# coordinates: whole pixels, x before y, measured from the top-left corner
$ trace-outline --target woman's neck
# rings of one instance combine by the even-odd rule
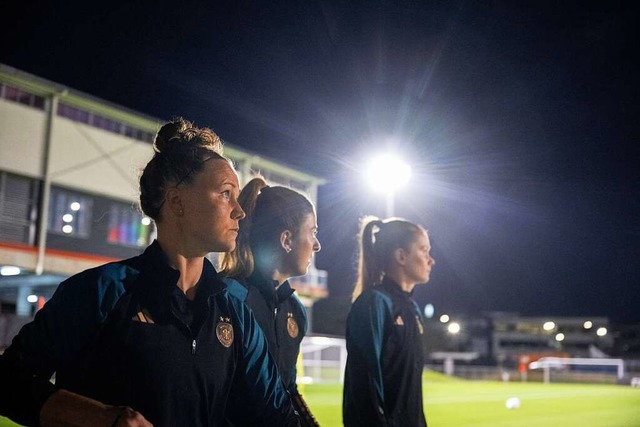
[[[162,236],[159,232],[157,240],[165,255],[170,266],[174,269],[179,271],[180,276],[176,285],[191,301],[195,298],[196,288],[201,276],[203,270],[204,256],[192,256],[186,255],[187,251],[175,240]]]
[[[277,283],[276,287],[277,287],[284,283],[290,276],[285,273],[281,268],[277,267],[274,268],[273,266],[278,264],[277,260],[274,259],[272,262],[261,262],[256,259],[255,268],[260,276],[276,281]]]
[[[391,272],[385,274],[388,278],[392,280],[399,285],[400,288],[405,292],[411,293],[416,285],[417,284],[410,281],[400,272]]]
[[[276,281],[277,283],[277,287],[281,285],[286,281],[287,281],[289,277],[278,270],[275,270],[272,274],[271,276],[272,280]]]

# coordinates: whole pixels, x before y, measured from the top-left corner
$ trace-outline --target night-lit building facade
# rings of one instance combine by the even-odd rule
[[[610,332],[608,319],[603,317],[564,317],[558,316],[536,317],[525,317],[503,314],[495,314],[491,316],[492,334],[492,340],[491,344],[493,354],[508,358],[523,354],[565,353],[575,357],[596,357],[609,353],[613,346],[613,338]]]
[[[441,344],[445,350],[456,351],[465,351],[477,353],[478,359],[484,362],[515,363],[524,355],[532,357],[555,354],[576,357],[602,357],[612,354],[614,345],[614,339],[607,317],[564,317],[560,316],[528,317],[512,313],[494,312],[479,316],[452,316],[445,322],[441,322],[442,333],[447,337]],[[453,323],[459,324],[455,333],[451,333],[448,326]],[[438,322],[435,318],[431,323]]]
[[[0,313],[31,316],[37,305],[49,298],[61,280],[79,271],[106,262],[136,255],[151,242],[155,234],[153,223],[137,209],[138,191],[138,174],[152,155],[151,144],[162,121],[0,64]],[[323,180],[252,153],[225,144],[225,154],[236,163],[242,185],[258,170],[273,185],[286,185],[304,193],[315,202],[318,186],[323,184]],[[326,272],[311,266],[307,276],[291,280],[305,304],[326,295]]]

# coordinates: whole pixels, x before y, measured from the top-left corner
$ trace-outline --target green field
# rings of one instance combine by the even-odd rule
[[[508,383],[458,380],[434,373],[426,373],[424,385],[427,420],[430,427],[458,427],[462,426],[485,427],[538,427],[542,426],[565,427],[629,427],[640,426],[640,389],[627,386],[576,384],[549,384],[512,382]],[[342,387],[335,385],[305,385],[303,395],[322,426],[341,426],[341,415]],[[521,408],[509,410],[505,406],[506,399],[514,396],[521,400]],[[16,425],[0,417],[0,427]]]
[[[425,410],[429,427],[459,427],[463,426],[484,427],[538,427],[542,426],[565,427],[640,427],[640,389],[627,386],[578,384],[552,384],[512,382],[508,383],[459,380],[428,372],[425,376],[424,389]],[[341,426],[341,386],[305,386],[304,396],[322,426]],[[521,408],[509,410],[505,406],[506,399],[514,396],[521,400]]]

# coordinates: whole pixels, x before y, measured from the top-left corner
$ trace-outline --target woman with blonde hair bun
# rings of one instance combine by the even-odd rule
[[[162,126],[155,140],[153,156],[140,177],[140,200],[142,211],[156,222],[157,238],[140,256],[103,265],[77,274],[61,283],[53,297],[19,333],[0,359],[0,413],[24,425],[61,426],[219,426],[243,423],[254,425],[298,425],[298,420],[268,352],[265,339],[248,307],[227,292],[225,285],[205,256],[210,252],[227,252],[235,248],[239,225],[244,213],[237,200],[239,190],[238,177],[230,161],[223,156],[221,140],[211,130],[198,128],[180,118]],[[48,380],[56,373],[55,385]]]

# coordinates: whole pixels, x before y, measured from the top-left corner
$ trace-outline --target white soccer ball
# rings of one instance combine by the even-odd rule
[[[520,408],[521,404],[521,402],[519,398],[517,397],[511,397],[507,399],[505,405],[507,409],[515,409]]]

